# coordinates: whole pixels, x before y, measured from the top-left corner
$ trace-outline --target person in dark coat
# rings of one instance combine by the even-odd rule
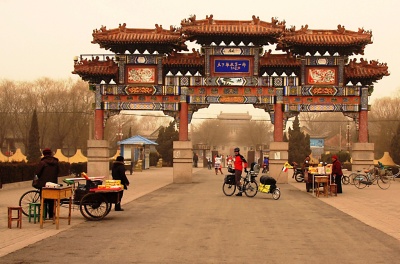
[[[127,190],[127,186],[129,186],[129,181],[125,173],[124,158],[123,156],[118,156],[113,164],[112,169],[112,176],[113,180],[120,180],[122,185],[123,185],[125,190]],[[115,206],[115,211],[123,211],[125,210],[121,208],[121,204],[120,203],[116,203]],[[123,196],[123,191],[121,191],[121,200]]]
[[[193,165],[194,167],[198,167],[198,155],[195,153],[194,152],[193,159]]]
[[[332,170],[331,174],[337,186],[337,193],[342,193],[342,186],[341,179],[343,175],[340,161],[339,161],[337,156],[333,154],[332,159]]]
[[[38,186],[40,190],[45,186],[47,182],[58,183],[58,178],[60,170],[59,167],[59,160],[53,156],[51,149],[45,148],[42,152],[43,156],[36,169],[35,174],[38,176],[39,180]],[[45,199],[44,203],[47,208],[47,212],[49,219],[53,218],[54,210],[54,199]]]

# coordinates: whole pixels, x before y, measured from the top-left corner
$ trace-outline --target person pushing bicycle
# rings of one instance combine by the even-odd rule
[[[247,164],[248,166],[246,159],[240,154],[240,150],[237,146],[234,150],[235,156],[234,162],[235,174],[235,181],[237,186],[239,190],[239,193],[235,195],[238,196],[242,196],[242,187],[240,182],[243,168],[247,174]]]

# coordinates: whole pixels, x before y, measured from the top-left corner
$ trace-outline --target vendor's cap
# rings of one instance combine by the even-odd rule
[[[124,161],[124,157],[122,156],[118,156],[116,159],[116,161]]]
[[[337,160],[338,159],[337,155],[333,155],[332,158]]]
[[[49,148],[45,148],[45,150],[44,148],[42,152],[44,156],[49,155],[53,154],[52,153],[51,149]]]
[[[237,146],[234,150],[234,152],[239,152],[240,150]]]

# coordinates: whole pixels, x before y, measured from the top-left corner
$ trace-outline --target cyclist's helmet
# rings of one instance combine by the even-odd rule
[[[240,150],[237,146],[234,150],[234,152],[240,152]]]

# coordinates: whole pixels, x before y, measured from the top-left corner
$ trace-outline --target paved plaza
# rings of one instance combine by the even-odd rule
[[[361,190],[352,185],[343,185],[343,193],[335,197],[317,197],[305,191],[305,183],[298,183],[291,179],[291,171],[288,172],[289,184],[278,184],[282,192],[280,200],[273,200],[270,194],[258,193],[255,198],[226,196],[222,193],[223,175],[215,175],[214,171],[201,168],[193,168],[193,184],[172,184],[172,168],[153,168],[127,176],[133,185],[124,193],[123,204],[124,212],[112,212],[101,221],[86,221],[77,209],[73,209],[72,224],[67,226],[67,220],[61,219],[59,231],[52,223],[46,222],[41,230],[38,224],[29,223],[26,216],[23,220],[22,229],[8,229],[6,206],[17,206],[20,195],[30,189],[28,182],[3,187],[0,191],[0,250],[0,263],[66,263],[70,262],[137,263],[338,263],[397,263],[400,258],[400,181],[393,181],[389,190],[381,190],[376,184]],[[64,207],[61,214],[67,214]]]

